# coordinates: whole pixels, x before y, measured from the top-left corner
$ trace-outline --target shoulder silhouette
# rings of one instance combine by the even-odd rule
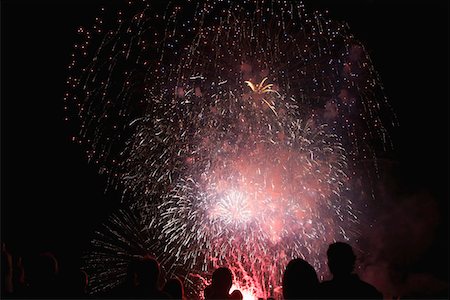
[[[352,248],[349,244],[341,242],[337,242],[330,245],[327,252],[328,266],[330,271],[333,276],[332,280],[326,281],[321,284],[321,298],[328,299],[383,299],[382,295],[376,288],[360,279],[357,275],[353,273],[355,264],[356,258]]]

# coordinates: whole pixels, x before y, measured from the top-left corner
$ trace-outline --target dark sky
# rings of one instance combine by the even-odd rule
[[[81,254],[88,244],[92,231],[114,208],[119,198],[116,192],[104,193],[106,179],[98,174],[94,166],[88,164],[81,147],[70,141],[71,127],[63,121],[63,97],[68,64],[77,29],[81,25],[90,24],[101,6],[102,1],[34,1],[13,0],[2,1],[1,32],[1,223],[2,240],[18,253],[46,250],[53,250],[64,263],[77,265]],[[431,246],[411,268],[423,268],[448,280],[448,261],[448,51],[448,1],[347,1],[306,1],[307,7],[322,9],[328,8],[333,18],[347,21],[356,37],[365,44],[382,79],[389,99],[400,121],[400,127],[392,132],[396,149],[389,156],[394,165],[392,172],[401,194],[425,193],[436,201],[441,215],[435,238]]]

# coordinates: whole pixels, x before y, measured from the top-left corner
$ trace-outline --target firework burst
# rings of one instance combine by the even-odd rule
[[[76,56],[70,67],[75,73],[67,80],[71,88],[66,97],[79,117],[81,131],[74,139],[87,144],[87,156],[98,163],[101,171],[106,172],[114,185],[123,190],[127,204],[140,216],[136,226],[143,242],[138,248],[153,252],[169,274],[206,274],[219,265],[228,265],[233,269],[241,287],[263,297],[277,292],[282,271],[289,260],[295,257],[304,257],[323,273],[320,255],[327,244],[337,239],[349,239],[354,236],[361,209],[350,200],[350,190],[358,161],[374,155],[374,146],[389,144],[381,112],[389,109],[375,72],[363,46],[354,39],[344,24],[329,20],[320,13],[308,14],[300,2],[272,1],[244,1],[240,4],[229,1],[180,1],[161,9],[147,2],[138,3],[130,16],[120,14],[118,28],[104,32],[99,20],[94,27],[101,38],[95,39],[92,31],[80,29],[86,40],[77,47],[81,56],[92,57],[84,67],[79,68]],[[123,235],[115,235],[120,243],[127,243],[130,224],[116,221],[118,227],[124,226]],[[107,281],[118,282],[119,276],[103,276],[99,281],[104,288],[112,286]],[[104,257],[99,251],[88,259],[98,265]],[[91,40],[98,40],[96,47],[88,47]],[[88,48],[96,49],[90,56]]]

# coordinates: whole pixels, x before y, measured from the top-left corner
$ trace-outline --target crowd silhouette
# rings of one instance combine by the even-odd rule
[[[327,252],[327,263],[333,279],[321,283],[313,266],[303,259],[297,258],[290,261],[286,267],[282,280],[282,294],[284,299],[383,299],[383,295],[373,286],[361,280],[354,272],[356,257],[351,246],[342,242],[337,242],[330,245]],[[81,270],[74,270],[68,273],[62,278],[59,273],[58,262],[54,255],[48,252],[31,257],[24,261],[20,259],[13,260],[12,256],[3,243],[2,248],[2,298],[90,298],[87,292],[88,280],[88,274]],[[179,278],[169,278],[162,287],[159,287],[161,272],[158,261],[149,255],[128,263],[127,276],[123,283],[102,295],[95,295],[94,298],[129,299],[185,299],[183,283]],[[233,273],[228,267],[220,267],[213,272],[210,284],[204,289],[203,294],[204,299],[243,299],[243,293],[237,289],[231,291],[233,283]]]
[[[327,252],[329,270],[333,276],[331,280],[320,283],[314,268],[305,260],[298,258],[291,260],[286,267],[283,277],[282,288],[284,299],[383,299],[382,295],[376,288],[360,279],[354,272],[356,257],[350,245],[342,242],[338,242],[330,245]],[[31,257],[24,261],[19,259],[14,263],[11,255],[3,243],[2,248],[2,298],[87,298],[88,274],[81,270],[73,270],[62,278],[59,274],[58,262],[54,256],[48,252]],[[125,282],[99,297],[118,299],[185,299],[183,284],[179,278],[170,278],[161,289],[158,285],[161,275],[159,263],[153,258],[148,255],[140,259],[130,262],[127,271]],[[203,290],[203,295],[206,300],[213,299],[243,299],[242,291],[236,290],[230,291],[233,284],[233,274],[229,268],[221,267],[213,271],[211,283]]]

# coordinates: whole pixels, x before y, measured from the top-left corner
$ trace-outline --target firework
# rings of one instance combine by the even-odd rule
[[[345,24],[331,21],[320,13],[308,14],[300,2],[272,1],[244,1],[239,4],[228,1],[188,1],[168,5],[163,9],[145,1],[128,9],[132,15],[120,14],[118,28],[104,32],[99,18],[95,27],[98,37],[91,31],[80,29],[86,41],[76,46],[89,63],[80,69],[76,54],[70,68],[75,70],[68,82],[71,87],[65,98],[74,105],[81,129],[75,139],[86,144],[88,157],[98,163],[101,171],[106,172],[114,185],[123,190],[127,204],[140,216],[135,225],[143,242],[138,247],[156,255],[168,273],[203,276],[219,265],[228,265],[233,269],[241,287],[263,297],[276,293],[284,267],[291,258],[300,257],[307,259],[322,273],[321,255],[324,246],[335,240],[353,238],[360,208],[350,200],[352,181],[358,161],[374,155],[374,145],[389,143],[382,112],[389,109],[376,74],[363,46],[353,38]],[[115,238],[123,243],[133,236],[126,222],[115,221],[116,225],[125,229]],[[105,281],[118,282],[118,276],[103,276],[98,285],[110,287]],[[89,259],[99,263],[103,258],[99,251]],[[88,47],[93,39],[98,44]],[[88,48],[96,49],[90,55]]]

